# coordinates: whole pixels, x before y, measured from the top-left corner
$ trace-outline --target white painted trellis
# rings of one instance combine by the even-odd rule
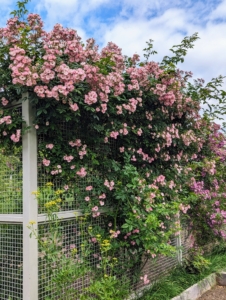
[[[36,230],[40,224],[46,223],[46,214],[38,214],[38,205],[34,195],[31,192],[37,190],[38,186],[38,163],[37,155],[38,151],[37,140],[37,133],[33,125],[33,121],[35,112],[31,106],[30,101],[26,100],[21,102],[22,110],[22,115],[27,124],[31,128],[23,135],[22,146],[22,164],[23,182],[22,186],[23,202],[23,207],[22,211],[9,212],[3,214],[0,207],[0,268],[2,268],[0,275],[0,300],[45,300],[45,293],[39,293],[39,275],[38,250],[38,243],[35,237],[30,237],[30,231],[28,227],[29,221],[34,221]],[[182,246],[181,236],[180,235],[175,239],[175,243],[178,247],[177,258],[162,262],[167,265],[162,267],[162,273],[182,260],[182,251],[180,247]],[[75,212],[78,216],[82,213],[79,211],[72,210],[68,211],[62,211],[57,214],[59,218],[66,221],[75,219]],[[10,246],[17,234],[18,230],[18,246],[11,247]],[[156,265],[153,273],[155,277],[159,272],[157,266]],[[21,250],[22,265],[18,258]],[[14,278],[14,268],[17,276]],[[9,260],[5,265],[4,260]],[[10,180],[7,176],[4,180]],[[10,240],[10,233],[12,233],[12,237]],[[16,179],[17,174],[13,174]],[[148,274],[148,269],[144,271]],[[11,267],[13,270],[6,269]],[[23,276],[21,271],[17,270],[23,270]],[[0,169],[2,166],[0,161]],[[14,228],[12,232],[10,228]],[[19,276],[23,277],[20,280]],[[13,285],[16,284],[16,289]],[[6,237],[6,242],[4,242]]]

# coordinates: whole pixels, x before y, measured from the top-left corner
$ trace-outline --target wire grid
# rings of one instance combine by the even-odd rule
[[[182,251],[183,259],[187,257],[188,255],[189,250],[193,245],[194,240],[192,235],[190,231],[189,232],[188,228],[184,227],[183,228],[181,231],[181,235]]]
[[[172,256],[165,256],[161,255],[154,259],[150,258],[146,263],[143,269],[142,270],[141,277],[145,275],[146,274],[151,284],[155,282],[162,276],[166,275],[167,273],[178,265],[178,261],[177,258],[176,253]],[[138,290],[143,287],[145,286],[142,280],[141,280],[133,285],[133,290]],[[176,237],[172,237],[171,240],[171,245],[176,247],[177,243],[177,241]]]
[[[14,155],[5,155],[3,151],[0,154],[0,183],[1,181],[0,188],[0,214],[10,214],[14,213],[15,214],[22,213],[22,153],[21,149],[18,154]]]
[[[23,234],[22,225],[4,224],[0,224],[0,299],[5,300],[21,300],[23,297]]]
[[[89,226],[102,225],[103,219],[102,217],[94,219],[89,223],[82,221],[81,217],[77,218],[70,220],[60,220],[57,229],[53,227],[51,228],[51,224],[39,224],[39,236],[42,242],[48,243],[48,254],[39,247],[39,300],[53,299],[68,300],[79,300],[81,293],[85,293],[84,289],[89,285],[91,273],[91,268],[95,266],[98,262],[98,259],[92,253],[98,251],[95,244],[91,243],[89,238],[87,239],[88,230],[87,229]],[[84,268],[82,251],[85,251],[86,259],[88,263]],[[89,245],[84,245],[85,241],[89,241]],[[61,254],[56,254],[57,252]]]
[[[49,182],[53,183],[54,188],[55,192],[58,188],[59,189],[63,190],[65,185],[69,185],[69,190],[64,193],[60,210],[65,211],[76,210],[81,208],[79,204],[83,201],[85,196],[91,196],[91,194],[85,190],[86,187],[94,184],[94,177],[102,178],[104,183],[105,176],[112,171],[111,170],[107,170],[103,164],[97,169],[93,166],[91,160],[86,160],[86,164],[89,168],[89,172],[86,176],[82,178],[76,175],[76,170],[75,175],[73,182],[63,182],[63,180],[56,175],[52,175],[47,171],[42,162],[43,158],[42,152],[40,150],[40,144],[48,144],[46,136],[42,135],[38,135],[38,188],[44,189]],[[74,136],[73,140],[77,139],[86,140],[85,133],[81,134],[82,130],[78,128],[74,129],[70,128],[67,122],[60,122],[59,125],[59,130],[61,133],[64,141],[68,144],[69,137],[67,136],[71,136],[71,132],[74,132]],[[102,155],[106,155],[115,158],[116,156],[117,141],[110,139],[110,142],[107,144],[103,143],[97,148],[93,145],[88,145],[88,148]],[[39,213],[43,213],[47,212],[45,205],[52,198],[48,195],[44,195],[39,203]],[[104,205],[106,205],[111,202],[109,198]],[[76,165],[76,161],[72,162]]]
[[[59,284],[56,264],[47,262],[47,254],[40,251],[39,254],[39,300],[52,299],[72,300],[79,299],[79,295],[89,283],[90,278],[89,273],[80,277],[65,285]],[[65,220],[60,222],[60,236],[51,244],[59,244],[58,252],[62,253],[58,258],[58,264],[62,264],[60,269],[64,271],[63,264],[67,266],[67,256],[69,256],[74,246],[79,250],[83,239],[80,233],[79,225],[76,220]],[[147,274],[149,279],[153,281],[170,270],[178,264],[177,258],[176,257],[160,257],[156,260],[149,259],[143,270],[143,274]],[[135,268],[141,265],[131,267],[131,257],[125,254],[127,250],[123,249],[117,254],[119,270],[121,268],[121,275],[122,280],[128,279],[130,283],[131,289],[136,290],[144,285],[140,280],[137,284],[136,272]],[[38,186],[42,188],[49,182],[54,183],[54,190],[63,189],[64,183],[59,179],[47,173],[42,163],[43,156],[39,155],[38,162]],[[79,178],[76,176],[73,185],[83,194],[86,186],[93,185],[93,176],[97,176],[105,179],[111,171],[104,166],[96,172],[90,173],[84,178]],[[74,191],[67,195],[68,199],[64,199],[61,210],[74,210],[79,209],[79,194]],[[104,155],[113,158],[117,160],[117,141],[113,139],[109,139],[109,143],[101,145],[98,151]],[[39,233],[44,242],[50,240],[50,234],[49,225],[39,225]],[[63,133],[66,142],[68,142],[67,134],[69,129],[66,122],[59,124],[59,128]],[[39,206],[39,213],[46,212],[45,204],[50,199],[46,197]],[[89,265],[99,265],[96,258],[89,256]],[[77,128],[75,134],[76,138],[82,140],[82,136]],[[46,136],[38,136],[38,144],[45,141]],[[176,246],[176,238],[172,238],[172,244]],[[94,144],[90,149],[97,151]],[[100,222],[100,218],[93,221]],[[75,264],[79,264],[75,257]],[[87,164],[92,166],[91,161]],[[66,290],[69,293],[66,295]]]

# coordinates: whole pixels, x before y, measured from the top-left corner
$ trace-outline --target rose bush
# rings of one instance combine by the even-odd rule
[[[187,216],[198,243],[201,231],[210,232],[215,236],[226,238],[222,226],[226,220],[224,171],[225,165],[225,138],[220,129],[207,115],[200,116],[200,105],[212,98],[219,99],[224,103],[225,93],[216,88],[222,81],[222,76],[203,87],[201,80],[192,85],[189,80],[192,73],[177,70],[176,64],[183,60],[188,48],[192,48],[197,34],[183,40],[181,44],[171,49],[174,55],[170,58],[166,56],[160,64],[149,60],[151,52],[152,44],[148,43],[145,62],[136,54],[131,57],[125,57],[119,47],[111,42],[100,51],[92,38],[83,43],[75,30],[66,28],[56,23],[52,31],[46,32],[43,28],[43,22],[38,14],[29,14],[26,20],[20,17],[26,12],[25,1],[20,3],[20,7],[8,21],[6,27],[0,29],[0,99],[0,136],[1,148],[21,147],[21,134],[24,127],[22,116],[9,106],[20,100],[23,93],[29,93],[28,99],[36,111],[34,123],[39,138],[39,156],[46,175],[53,182],[59,180],[66,193],[73,196],[78,204],[76,208],[81,209],[92,218],[98,218],[104,211],[106,226],[103,235],[112,242],[115,253],[122,247],[126,248],[132,257],[146,255],[153,258],[159,254],[168,255],[175,250],[171,243],[171,236],[180,232],[179,211]],[[62,208],[70,197],[65,197],[60,205]]]

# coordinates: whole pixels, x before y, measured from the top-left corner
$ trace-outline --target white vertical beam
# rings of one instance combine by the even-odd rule
[[[182,230],[180,220],[180,212],[178,212],[177,217],[176,216],[178,222],[179,222],[180,229],[179,231],[179,235],[177,235],[176,239],[177,255],[177,259],[179,264],[182,265],[183,258],[182,245],[182,241],[181,236]]]
[[[28,99],[22,102],[22,113],[23,117],[27,124],[30,128],[23,136],[22,142],[23,144],[23,300],[38,300],[38,242],[34,237],[30,237],[30,231],[27,227],[30,221],[35,221],[35,228],[37,229],[38,206],[32,191],[37,190],[37,140],[36,131],[33,125],[34,112],[31,107]],[[30,95],[27,94],[22,97],[27,97]]]
[[[176,241],[177,245],[177,258],[178,262],[181,266],[183,258],[182,248],[181,250],[182,246],[181,235],[181,230],[180,233],[177,237]]]

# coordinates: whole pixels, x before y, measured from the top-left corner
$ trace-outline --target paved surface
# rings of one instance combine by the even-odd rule
[[[197,299],[200,300],[226,300],[226,286],[214,286],[213,288],[205,293],[199,298]]]

